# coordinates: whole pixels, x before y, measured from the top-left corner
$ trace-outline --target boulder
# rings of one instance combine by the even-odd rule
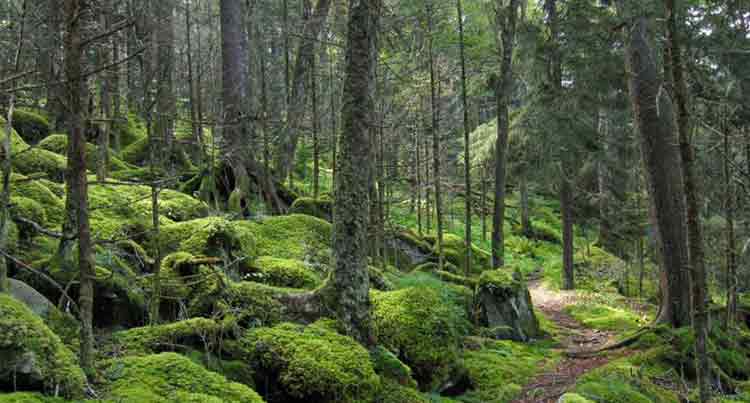
[[[415,267],[435,259],[432,249],[430,244],[411,230],[404,230],[395,232],[386,236],[386,246],[387,250],[386,255],[393,258],[393,264],[397,267],[403,270],[408,270]]]
[[[513,274],[505,270],[494,270],[485,272],[481,275],[477,289],[477,302],[479,310],[480,325],[487,327],[486,332],[488,336],[499,339],[508,339],[518,341],[527,341],[539,335],[539,324],[534,312],[530,294],[518,271]]]
[[[34,313],[43,318],[47,316],[51,310],[55,309],[55,307],[49,299],[27,284],[22,281],[14,279],[8,279],[9,283],[9,294],[28,307]]]

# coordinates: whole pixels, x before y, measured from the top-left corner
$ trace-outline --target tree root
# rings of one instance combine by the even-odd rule
[[[635,333],[621,340],[614,343],[605,345],[596,349],[584,351],[566,351],[565,353],[568,357],[575,358],[588,358],[604,352],[615,350],[633,345],[635,343],[643,336],[656,329],[656,327],[652,325],[640,329]]]

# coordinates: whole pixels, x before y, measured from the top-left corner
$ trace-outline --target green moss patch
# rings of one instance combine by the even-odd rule
[[[480,344],[480,349],[473,351],[466,351],[463,356],[463,364],[468,374],[472,390],[463,396],[469,401],[478,401],[490,403],[496,403],[512,401],[521,391],[524,385],[529,382],[534,375],[544,370],[545,366],[553,365],[559,357],[546,344],[529,344],[510,341],[493,341],[484,339]]]
[[[18,392],[14,393],[4,394],[0,393],[0,403],[62,403],[69,402],[65,400],[65,399],[47,396],[38,393],[24,392]]]
[[[285,323],[269,328],[259,328],[250,330],[241,341],[248,360],[257,366],[256,373],[265,378],[256,380],[257,384],[275,383],[283,393],[293,399],[326,402],[359,402],[372,401],[381,383],[370,362],[369,353],[358,343],[350,338],[318,325],[303,326],[289,323]],[[273,401],[290,401],[279,395]]]
[[[263,401],[257,393],[245,385],[229,381],[222,376],[207,370],[184,356],[174,353],[164,353],[155,355],[129,357],[113,360],[109,363],[105,372],[105,376],[109,382],[107,393],[107,397],[113,401],[138,403],[149,402],[214,402],[259,403]]]
[[[333,201],[328,198],[323,198],[317,199],[306,197],[301,197],[296,199],[290,208],[289,212],[292,214],[304,214],[312,216],[332,222],[333,206]]]
[[[397,355],[401,360],[412,368],[415,377],[423,387],[446,376],[450,371],[450,366],[455,363],[458,356],[458,347],[460,339],[466,332],[467,321],[465,309],[456,303],[456,295],[451,295],[447,288],[440,290],[423,286],[412,287],[390,292],[372,292],[373,309],[372,314],[379,342]]]
[[[68,136],[65,134],[53,134],[40,141],[37,147],[65,156],[67,151]],[[86,143],[86,160],[88,169],[92,171],[95,170],[98,165],[99,152],[97,146],[90,143]],[[116,157],[116,153],[112,150],[110,150],[110,154],[109,169],[112,171],[117,171],[129,168],[128,164]]]
[[[237,222],[238,229],[240,236],[254,238],[256,243],[257,255],[262,256],[273,256],[277,258],[294,259],[315,264],[328,264],[330,260],[330,253],[332,228],[330,223],[315,217],[299,214],[270,217],[258,222],[244,221]]]
[[[118,346],[116,350],[122,353],[130,355],[142,355],[171,350],[175,345],[184,345],[207,348],[203,343],[215,342],[228,326],[206,318],[194,318],[186,320],[162,325],[133,328],[113,334],[113,341]]]
[[[642,318],[638,315],[630,311],[601,304],[587,302],[566,306],[565,311],[572,316],[586,327],[600,330],[619,331],[628,331],[635,330],[645,324]]]
[[[46,392],[53,392],[57,387],[64,396],[73,397],[82,396],[85,382],[84,374],[77,365],[77,360],[70,350],[65,347],[60,338],[49,329],[40,318],[19,301],[8,295],[0,294],[0,376],[3,382],[12,385],[13,383],[9,377],[16,367],[23,366],[23,363],[30,363],[30,373],[28,377],[28,387],[40,386]],[[23,374],[18,373],[15,381],[23,383],[24,378]]]
[[[46,117],[40,114],[24,109],[15,109],[13,113],[13,129],[17,131],[25,141],[34,144],[38,142],[49,135],[50,131],[50,124]]]
[[[245,280],[260,282],[274,286],[283,287],[311,289],[320,285],[322,281],[319,275],[308,267],[305,263],[297,260],[276,258],[269,256],[263,256],[256,259],[248,270],[243,276]]]

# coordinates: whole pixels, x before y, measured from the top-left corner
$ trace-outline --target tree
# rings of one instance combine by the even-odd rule
[[[498,52],[500,56],[500,71],[491,84],[494,88],[497,107],[498,122],[497,127],[497,137],[495,145],[495,181],[492,238],[492,261],[493,267],[504,267],[504,232],[506,181],[506,151],[508,143],[509,123],[509,110],[508,106],[513,85],[512,65],[516,25],[518,16],[519,0],[511,0],[508,6],[504,6],[505,1],[497,0],[496,7],[495,32]]]
[[[657,234],[662,257],[661,296],[661,300],[657,322],[668,323],[675,328],[690,324],[691,303],[688,274],[685,268],[689,265],[685,221],[685,194],[682,173],[682,165],[671,101],[664,88],[657,71],[654,55],[649,45],[647,32],[648,20],[643,14],[635,13],[626,28],[626,65],[629,76],[629,86],[631,102],[645,166],[649,193],[657,226]],[[627,1],[621,0],[617,4],[620,13],[626,16],[631,10]]]
[[[465,197],[465,245],[466,249],[465,262],[465,273],[467,277],[471,273],[472,251],[472,228],[471,224],[472,220],[472,208],[471,165],[469,115],[468,107],[465,50],[463,12],[461,0],[456,0],[459,29],[460,62],[461,68],[461,98],[463,113],[464,147],[464,169]]]
[[[367,255],[367,237],[369,217],[369,192],[367,180],[371,166],[369,144],[369,135],[374,103],[371,97],[373,92],[373,71],[377,62],[377,31],[380,2],[376,0],[350,0],[350,8],[342,114],[342,131],[339,142],[334,204],[333,245],[334,269],[330,279],[336,315],[349,335],[365,345],[373,344],[370,317],[369,282]]]
[[[94,370],[94,345],[93,322],[94,281],[95,275],[88,212],[88,187],[87,180],[85,128],[84,122],[85,104],[83,97],[85,80],[82,75],[82,57],[83,53],[82,26],[86,20],[86,14],[90,12],[89,5],[84,0],[65,0],[64,9],[65,28],[64,51],[66,88],[67,96],[66,105],[69,112],[68,121],[68,168],[66,193],[71,207],[68,213],[75,215],[75,232],[78,243],[79,287],[79,304],[81,324],[80,343],[80,361],[82,369],[91,374]]]

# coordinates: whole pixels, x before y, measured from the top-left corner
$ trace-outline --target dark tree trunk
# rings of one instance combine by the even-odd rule
[[[347,61],[342,110],[343,128],[340,143],[341,148],[338,160],[334,203],[333,252],[335,265],[330,281],[331,290],[337,316],[347,333],[366,346],[374,343],[370,320],[369,281],[367,255],[367,234],[369,214],[368,185],[366,178],[370,177],[371,160],[369,132],[374,104],[372,98],[372,71],[376,63],[377,29],[380,0],[350,0],[350,9],[348,29]]]
[[[64,43],[65,74],[69,117],[68,176],[67,199],[71,200],[76,222],[75,230],[78,242],[78,257],[80,290],[79,291],[79,307],[81,315],[80,354],[81,367],[89,374],[94,374],[94,338],[93,331],[94,267],[88,211],[85,135],[84,124],[85,103],[83,102],[84,80],[81,76],[82,70],[81,66],[83,52],[81,32],[85,19],[83,14],[88,12],[85,8],[84,2],[80,0],[65,0],[64,11],[66,31]]]
[[[513,44],[515,40],[516,22],[518,14],[519,0],[510,0],[509,6],[504,6],[504,1],[498,0],[496,4],[496,13],[497,39],[497,46],[500,56],[500,73],[495,83],[495,92],[497,107],[497,137],[495,145],[495,181],[492,238],[492,263],[495,268],[504,267],[504,232],[506,181],[506,151],[508,143],[509,125],[509,106],[510,94],[513,88],[512,63]]]
[[[174,95],[173,82],[175,59],[173,13],[175,0],[160,0],[154,3],[156,10],[155,32],[157,69],[155,76],[157,80],[156,119],[155,131],[157,142],[153,145],[159,145],[158,149],[160,164],[172,172],[176,158],[174,131],[174,122],[176,111],[176,100]]]
[[[439,121],[440,106],[437,91],[437,75],[433,50],[433,15],[432,2],[427,2],[428,7],[427,11],[428,19],[428,47],[429,67],[431,98],[431,124],[432,144],[433,172],[435,196],[436,228],[436,246],[438,257],[438,269],[443,270],[444,263],[443,242],[443,221],[440,161],[441,159]]]
[[[654,55],[648,43],[647,20],[642,16],[636,16],[627,28],[627,43],[626,62],[628,69],[630,95],[647,175],[650,196],[653,207],[662,259],[663,274],[661,283],[662,299],[657,321],[679,327],[690,324],[691,310],[691,299],[688,273],[685,269],[689,265],[685,223],[685,195],[682,174],[682,164],[675,127],[671,100],[665,92],[658,74]],[[626,7],[619,1],[620,13],[626,13]]]
[[[575,288],[574,257],[573,235],[572,198],[572,186],[564,163],[561,172],[561,178],[559,194],[560,196],[560,204],[562,220],[563,256],[563,277],[562,288],[566,290],[571,290]]]
[[[471,272],[472,254],[472,198],[471,175],[470,133],[467,93],[467,86],[464,35],[463,12],[461,0],[457,0],[456,4],[458,17],[459,31],[459,41],[461,72],[461,95],[463,115],[464,145],[464,171],[465,197],[465,245],[466,249],[465,262],[465,275],[468,277]]]
[[[331,0],[318,0],[313,16],[305,25],[301,42],[297,54],[292,81],[290,101],[288,108],[286,132],[281,140],[281,149],[279,150],[277,172],[280,178],[284,178],[291,172],[298,141],[301,132],[300,123],[304,115],[303,111],[305,103],[305,78],[315,52],[315,45],[329,12]]]
[[[694,166],[695,162],[694,151],[690,140],[689,127],[688,95],[683,69],[680,39],[677,26],[677,11],[674,0],[665,0],[665,7],[667,21],[666,44],[668,58],[664,61],[671,73],[671,85],[677,110],[675,115],[680,145],[684,186],[689,255],[690,273],[692,282],[693,328],[696,335],[695,343],[697,376],[701,402],[709,402],[711,393],[710,378],[710,369],[707,351],[708,327],[708,293],[702,231],[700,221],[700,207],[698,181]],[[728,151],[728,138],[725,132],[725,152]],[[728,258],[733,261],[733,250]],[[727,166],[725,172],[729,173]]]

